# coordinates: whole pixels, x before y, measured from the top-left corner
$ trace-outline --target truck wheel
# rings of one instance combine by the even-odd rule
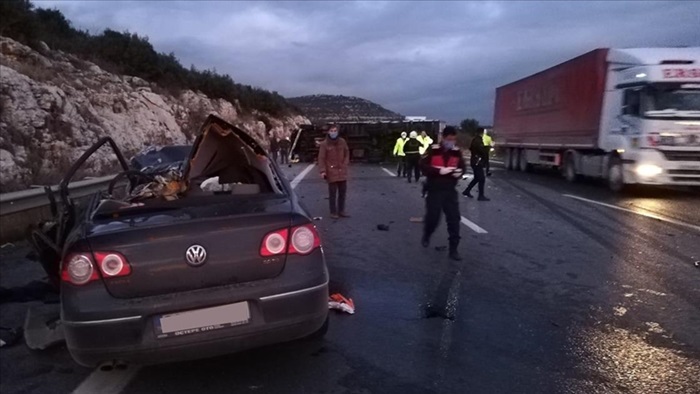
[[[529,172],[532,166],[528,163],[527,158],[527,154],[525,149],[521,149],[519,152],[518,158],[519,156],[518,165],[518,169],[523,172]]]
[[[575,161],[573,153],[566,156],[565,163],[563,169],[563,173],[565,178],[568,182],[573,183],[579,180],[579,176],[576,172]]]
[[[513,161],[514,163],[514,149],[510,148],[507,148],[505,154],[506,154],[504,162],[506,170],[513,170],[514,168]]]
[[[623,191],[625,187],[624,176],[622,162],[619,158],[616,157],[611,159],[608,171],[608,185],[610,189],[614,192],[619,193]]]

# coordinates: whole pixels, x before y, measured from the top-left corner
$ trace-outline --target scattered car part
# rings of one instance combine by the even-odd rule
[[[350,314],[355,314],[355,306],[353,300],[345,297],[339,293],[335,293],[330,295],[328,305],[329,309],[338,310]]]

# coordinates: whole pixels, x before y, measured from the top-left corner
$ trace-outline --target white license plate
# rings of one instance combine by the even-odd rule
[[[157,338],[162,338],[187,335],[199,333],[245,324],[250,321],[250,313],[247,301],[238,303],[165,315],[154,318],[154,325]]]

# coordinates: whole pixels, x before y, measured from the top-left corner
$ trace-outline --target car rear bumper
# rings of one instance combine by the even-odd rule
[[[109,294],[104,285],[97,281],[77,288],[63,286],[61,293],[61,316],[68,348],[75,361],[82,365],[91,366],[113,361],[140,364],[153,364],[209,357],[292,340],[308,336],[322,327],[328,315],[328,275],[322,250],[318,249],[307,256],[289,256],[285,269],[278,277],[265,280],[140,298],[116,298]],[[248,322],[241,325],[158,339],[156,326],[159,316],[231,304],[247,302],[250,314]]]
[[[101,320],[85,321],[63,321],[69,350],[75,361],[84,366],[95,366],[101,363],[114,361],[139,364],[154,364],[210,357],[297,339],[310,335],[322,327],[327,317],[328,282],[316,286],[287,293],[275,294],[248,301],[251,314],[250,322],[244,325],[176,337],[157,339],[153,322],[156,316],[135,316]]]

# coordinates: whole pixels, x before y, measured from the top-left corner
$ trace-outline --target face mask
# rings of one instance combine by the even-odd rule
[[[445,150],[450,150],[454,148],[455,147],[455,143],[450,141],[443,141],[442,144]]]
[[[338,132],[329,132],[329,137],[332,139],[336,139],[338,136]]]

